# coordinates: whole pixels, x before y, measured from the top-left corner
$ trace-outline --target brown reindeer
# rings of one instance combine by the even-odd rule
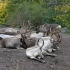
[[[20,46],[21,44],[21,34],[15,36],[14,37],[2,39],[1,42],[1,47],[6,48],[10,48],[15,49],[24,48],[28,47],[26,45],[24,46]],[[25,42],[25,41],[24,40],[24,42]]]

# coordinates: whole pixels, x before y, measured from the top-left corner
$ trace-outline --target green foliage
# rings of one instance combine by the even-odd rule
[[[65,1],[64,2],[63,0],[62,5],[55,7],[56,11],[59,11],[60,14],[57,15],[55,19],[55,21],[60,22],[58,21],[62,21],[59,23],[62,23],[62,26],[66,26],[66,27],[70,28],[70,19],[69,21],[70,17],[70,2],[67,0]]]
[[[22,23],[27,21],[28,20],[32,22],[32,25],[36,26],[42,24],[47,20],[46,17],[47,10],[41,6],[41,4],[36,3],[38,2],[30,2],[22,1],[24,2],[20,3],[11,4],[9,7],[12,5],[12,8],[11,8],[7,11],[11,12],[8,14],[10,14],[7,20],[9,20],[6,22],[11,23],[15,25],[18,24],[18,25],[22,25]],[[12,11],[13,11],[13,12],[12,13]],[[13,14],[13,15],[12,16],[12,14]]]
[[[7,24],[13,26],[21,27],[24,22],[27,26],[27,21],[31,21],[32,25],[36,26],[39,25],[46,23],[46,22],[51,23],[57,23],[63,26],[65,26],[69,28],[70,28],[70,19],[69,21],[70,17],[70,0],[5,0],[4,4],[2,1],[2,6],[0,3],[0,23],[1,23]]]
[[[4,1],[4,2],[0,0],[0,24],[3,24],[5,22],[8,15],[6,5],[7,7],[7,0]]]

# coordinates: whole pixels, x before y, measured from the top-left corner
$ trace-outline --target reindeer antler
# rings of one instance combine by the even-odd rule
[[[58,40],[60,44],[62,37],[62,35],[58,34],[59,38]]]
[[[21,34],[21,36],[23,39],[27,39],[28,38],[24,35],[26,34]]]
[[[55,34],[56,33],[56,29],[53,29],[53,32],[51,27],[50,26],[50,32],[51,34]]]
[[[37,43],[38,47],[40,45],[38,44],[41,39],[43,41],[43,43],[41,47],[42,48],[44,44],[44,40],[40,38],[40,39],[38,39]]]

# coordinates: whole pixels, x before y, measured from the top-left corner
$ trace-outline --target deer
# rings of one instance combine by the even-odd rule
[[[54,24],[50,24],[46,23],[46,24],[39,26],[37,26],[36,30],[35,28],[36,32],[36,33],[43,32],[45,36],[48,36],[50,32],[51,33],[56,33],[60,32],[61,26],[62,25]]]
[[[17,35],[13,37],[9,38],[5,38],[1,40],[1,47],[3,48],[16,49],[23,48],[23,45],[22,47],[21,44],[21,34]],[[24,47],[25,48],[28,46],[26,45]],[[25,41],[24,40],[24,42],[25,42]]]
[[[26,56],[31,59],[36,60],[40,62],[45,63],[45,61],[40,59],[43,59],[45,55],[49,56],[53,56],[54,57],[58,55],[49,53],[47,52],[52,52],[53,48],[52,49],[53,44],[56,44],[58,42],[55,42],[53,38],[49,36],[47,37],[42,37],[39,39],[38,40],[37,44],[34,46],[30,47],[26,49]]]
[[[43,60],[39,60],[44,57],[42,53],[42,48],[44,43],[42,39],[43,44],[42,42],[42,45],[38,45],[38,42],[36,45],[26,49],[26,56],[31,59],[34,60],[36,60],[40,62],[45,63],[45,61]],[[39,43],[39,40],[38,41]]]

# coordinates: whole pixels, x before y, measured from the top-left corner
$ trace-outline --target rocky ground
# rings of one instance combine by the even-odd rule
[[[62,34],[62,41],[60,45],[58,46],[60,47],[59,51],[53,52],[58,55],[56,56],[58,57],[53,57],[47,56],[43,59],[47,62],[45,63],[44,64],[34,60],[28,59],[25,54],[25,50],[23,49],[8,49],[0,48],[0,70],[70,70],[70,35],[64,33],[60,33]]]

